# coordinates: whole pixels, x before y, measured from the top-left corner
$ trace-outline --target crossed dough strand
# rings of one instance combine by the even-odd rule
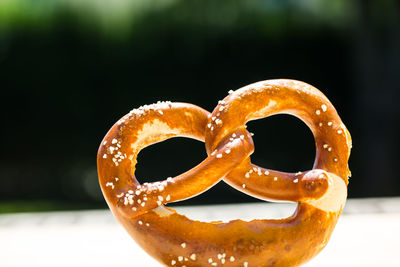
[[[168,266],[297,266],[307,261],[317,254],[327,243],[346,200],[348,171],[347,164],[351,143],[350,136],[330,102],[316,89],[304,83],[288,80],[271,80],[250,85],[231,93],[211,114],[198,107],[190,104],[163,102],[142,107],[132,111],[116,123],[105,136],[98,153],[98,169],[100,184],[108,205],[117,219],[142,248],[159,261]],[[249,120],[283,112],[290,113],[301,118],[311,129],[316,139],[317,151],[314,169],[298,175],[263,169],[251,164],[249,156],[255,150],[252,140],[244,125]],[[255,220],[248,222],[236,220],[227,223],[217,222],[210,223],[194,221],[167,208],[163,204],[186,199],[205,191],[222,179],[243,192],[242,183],[246,182],[245,193],[264,199],[289,200],[299,202],[296,212],[289,218],[277,220]],[[202,163],[181,175],[158,182],[140,184],[134,175],[137,155],[144,147],[175,136],[183,136],[206,141],[208,156]]]

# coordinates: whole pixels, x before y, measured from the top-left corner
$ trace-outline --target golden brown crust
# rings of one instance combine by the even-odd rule
[[[142,107],[132,111],[114,125],[104,139],[98,153],[98,171],[101,188],[111,210],[119,221],[142,248],[159,261],[168,266],[296,266],[309,260],[325,246],[333,230],[345,202],[348,170],[347,165],[351,143],[350,136],[332,105],[320,91],[304,83],[290,80],[269,80],[249,85],[232,93],[219,104],[211,114],[196,106],[188,104],[164,102]],[[268,170],[251,164],[249,156],[254,150],[252,138],[245,128],[245,123],[250,120],[265,117],[277,113],[289,113],[302,119],[310,128],[315,136],[317,152],[313,170],[295,174]],[[218,222],[208,223],[191,220],[171,209],[164,208],[163,204],[186,199],[205,191],[222,179],[238,189],[250,195],[264,199],[288,200],[298,202],[298,208],[293,216],[279,220],[255,220],[248,222],[237,220],[226,223]],[[137,155],[142,148],[175,136],[183,136],[206,141],[208,156],[202,163],[181,175],[158,182],[140,184],[134,175]]]

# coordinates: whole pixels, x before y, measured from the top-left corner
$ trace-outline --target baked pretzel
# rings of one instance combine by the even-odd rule
[[[117,219],[142,248],[159,261],[168,266],[295,266],[305,262],[317,254],[326,244],[345,203],[347,192],[348,160],[351,143],[350,136],[330,102],[316,89],[304,83],[287,80],[271,80],[250,85],[233,92],[220,103],[211,114],[200,108],[190,104],[163,102],[135,109],[118,121],[109,131],[100,146],[97,159],[100,184],[108,205]],[[296,174],[292,174],[263,169],[251,164],[249,156],[255,151],[251,135],[245,128],[246,121],[284,112],[298,116],[309,126],[315,137],[317,148],[314,170]],[[192,197],[210,188],[222,179],[238,189],[258,198],[300,202],[294,216],[279,220],[253,220],[249,222],[235,220],[227,223],[194,221],[162,205]],[[208,157],[194,168],[176,177],[157,182],[140,184],[134,175],[137,156],[140,150],[147,146],[174,136],[183,136],[205,141]]]

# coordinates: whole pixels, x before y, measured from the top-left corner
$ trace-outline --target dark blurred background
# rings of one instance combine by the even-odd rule
[[[353,137],[353,148],[350,160],[351,176],[349,188],[349,197],[400,196],[399,162],[400,108],[397,102],[400,92],[400,3],[394,0],[369,1],[353,0],[270,0],[223,1],[193,0],[1,0],[0,5],[0,85],[1,99],[0,212],[94,208],[106,207],[97,182],[96,153],[101,140],[111,126],[131,109],[160,100],[190,102],[211,111],[227,92],[256,81],[278,78],[290,78],[304,81],[317,87],[332,101]],[[280,115],[248,123],[248,129],[255,133],[256,152],[252,157],[254,163],[270,168],[295,172],[312,168],[315,151],[312,134],[304,124],[294,117]],[[206,155],[203,143],[191,139],[176,138],[147,148],[140,153],[137,176],[140,181],[153,181],[176,175],[198,164]],[[209,191],[182,204],[197,204],[257,201],[221,183]]]

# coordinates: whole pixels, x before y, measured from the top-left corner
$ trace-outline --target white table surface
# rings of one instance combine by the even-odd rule
[[[0,266],[5,267],[35,266],[46,267],[51,266],[86,267],[117,266],[151,267],[162,266],[149,256],[136,244],[116,221],[108,210],[36,213],[29,213],[0,215]],[[316,257],[304,266],[308,267],[333,266],[395,266],[400,267],[400,262],[397,257],[400,252],[400,198],[383,198],[377,199],[349,200],[327,247]],[[191,218],[205,221],[216,220],[268,218],[275,218],[289,216],[296,207],[292,204],[251,203],[247,204],[178,207],[177,210]]]

